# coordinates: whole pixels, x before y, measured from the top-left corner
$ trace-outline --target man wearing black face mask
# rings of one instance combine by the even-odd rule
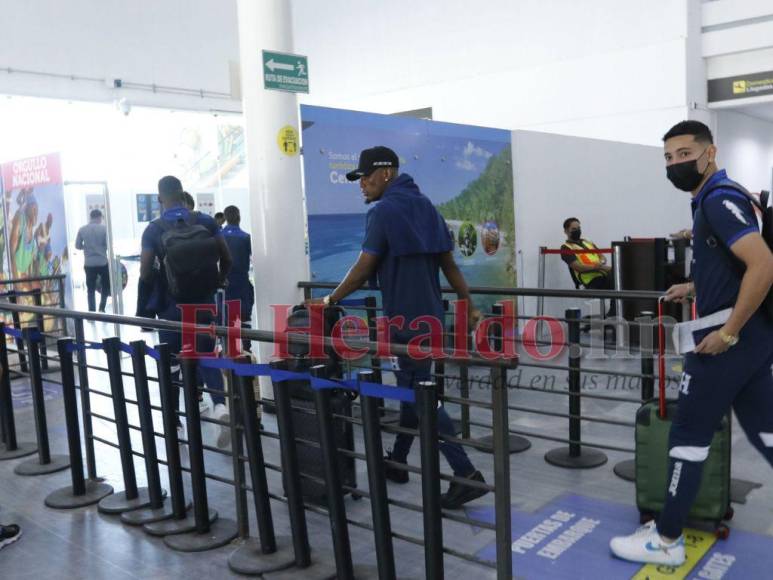
[[[562,252],[561,256],[563,261],[568,265],[573,280],[577,288],[609,290],[614,289],[614,283],[611,274],[611,267],[607,265],[605,257],[599,253],[584,253],[576,254],[575,251],[593,250],[598,248],[592,241],[582,238],[582,234],[580,221],[575,217],[565,219],[563,225],[567,240],[561,247]],[[616,313],[615,301],[611,300],[607,317],[614,317]]]
[[[692,194],[693,226],[693,283],[675,285],[666,292],[666,300],[680,301],[695,293],[699,320],[707,318],[705,327],[692,333],[696,347],[686,354],[679,390],[678,408],[670,428],[668,481],[664,505],[657,522],[651,522],[632,536],[614,538],[609,546],[615,555],[626,560],[680,566],[685,560],[683,525],[698,494],[704,462],[708,456],[712,439],[724,416],[733,408],[749,440],[773,466],[773,324],[760,307],[773,284],[773,254],[761,235],[754,207],[741,187],[728,179],[726,172],[716,166],[717,149],[708,126],[696,121],[683,121],[672,128],[663,138],[668,178],[677,188]]]

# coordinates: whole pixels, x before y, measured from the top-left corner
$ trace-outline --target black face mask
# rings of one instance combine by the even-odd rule
[[[704,174],[698,171],[697,164],[698,160],[706,153],[708,147],[697,159],[683,162],[677,164],[673,164],[667,167],[667,177],[675,187],[683,191],[690,192],[694,191],[703,180]]]
[[[581,237],[581,229],[577,229],[575,230],[571,230],[569,234],[569,238],[573,241],[578,242],[576,241],[580,241]]]

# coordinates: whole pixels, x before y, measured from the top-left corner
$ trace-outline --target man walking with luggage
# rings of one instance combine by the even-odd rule
[[[693,282],[670,287],[666,300],[682,301],[694,292],[700,318],[715,314],[720,320],[693,334],[697,347],[685,357],[684,372],[680,383],[677,413],[672,419],[668,454],[669,467],[664,506],[656,522],[651,522],[630,536],[613,538],[609,547],[616,556],[631,561],[680,566],[685,560],[683,527],[699,490],[704,462],[708,456],[712,438],[723,418],[733,408],[750,442],[773,464],[773,321],[761,306],[773,284],[773,253],[760,233],[757,215],[750,199],[716,164],[717,149],[708,126],[696,121],[684,121],[674,126],[663,138],[668,179],[679,189],[692,193],[693,227]]]
[[[163,215],[148,225],[142,235],[141,279],[148,282],[155,280],[155,285],[149,305],[158,315],[159,319],[181,321],[181,306],[200,305],[214,305],[215,288],[224,284],[231,266],[231,257],[221,232],[212,217],[188,209],[180,180],[173,176],[165,176],[158,182],[158,191]],[[183,349],[201,353],[214,351],[215,338],[203,333],[196,333],[196,344],[183,344],[183,336],[179,331],[163,331],[158,332],[160,342],[168,344],[171,352],[177,356]],[[227,422],[228,418],[223,391],[223,378],[219,369],[199,367],[200,373],[211,392],[214,407],[213,418]],[[215,318],[212,313],[201,310],[197,312],[196,324],[210,325]],[[221,425],[217,446],[225,448],[230,440],[230,428]],[[160,274],[154,277],[153,268],[157,258],[161,266]],[[172,367],[175,374],[179,367]]]
[[[361,152],[357,169],[347,174],[348,181],[359,180],[366,204],[378,202],[367,214],[365,239],[358,259],[339,286],[322,300],[326,304],[335,304],[376,276],[382,295],[384,313],[388,318],[398,317],[405,318],[402,329],[391,328],[390,340],[398,344],[407,344],[411,338],[421,334],[411,323],[420,317],[430,316],[442,321],[444,316],[439,277],[440,268],[462,301],[466,301],[470,323],[474,324],[481,314],[473,309],[466,283],[453,258],[453,242],[445,222],[427,197],[422,194],[410,175],[398,173],[399,159],[390,148],[379,146]],[[482,474],[475,469],[461,445],[447,441],[440,441],[440,449],[456,476],[478,482],[485,482]],[[399,385],[412,387],[423,381],[432,380],[430,359],[416,360],[409,357],[398,357],[399,368],[394,371]],[[445,509],[459,509],[466,503],[486,494],[484,490],[454,482],[440,500]],[[394,449],[386,460],[397,463],[406,463],[413,439],[413,435],[399,434],[396,439]],[[413,429],[418,428],[418,414],[425,412],[413,403],[401,402],[400,426]],[[454,437],[454,428],[442,404],[437,410],[439,433],[445,437]],[[408,471],[386,464],[386,477],[398,483],[408,482]]]
[[[100,285],[101,297],[99,307],[99,312],[105,312],[105,307],[110,291],[110,284],[107,251],[107,229],[102,223],[102,212],[98,209],[93,209],[90,213],[90,222],[80,228],[77,234],[75,244],[76,248],[84,251],[84,266],[86,277],[88,308],[90,312],[94,312],[96,308],[95,292],[98,278],[100,279]]]

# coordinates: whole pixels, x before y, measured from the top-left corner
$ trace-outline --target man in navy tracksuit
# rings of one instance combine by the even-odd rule
[[[233,262],[231,269],[228,275],[228,284],[225,290],[225,297],[226,301],[237,300],[240,304],[240,319],[242,328],[249,328],[255,295],[254,288],[249,279],[249,272],[251,252],[251,236],[240,228],[240,210],[235,206],[227,206],[223,212],[227,225],[222,228],[222,233],[231,255]],[[251,340],[243,339],[243,350],[250,351]]]
[[[631,536],[614,538],[610,545],[614,554],[628,560],[677,566],[685,561],[683,526],[698,492],[702,471],[714,433],[731,406],[750,441],[773,466],[773,320],[760,307],[773,283],[773,254],[762,237],[754,207],[747,197],[715,163],[717,150],[709,128],[697,121],[684,121],[673,127],[663,138],[668,177],[677,188],[693,193],[693,282],[672,287],[667,291],[666,300],[682,301],[694,292],[700,318],[727,310],[729,314],[724,322],[695,333],[696,349],[686,355],[684,370],[680,383],[677,415],[671,427],[669,449],[669,473],[665,504],[657,523],[651,522]]]

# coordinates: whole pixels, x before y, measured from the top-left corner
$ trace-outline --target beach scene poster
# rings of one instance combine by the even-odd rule
[[[358,182],[347,182],[345,174],[356,167],[360,150],[378,145],[390,146],[400,158],[400,171],[411,175],[423,193],[429,197],[446,220],[454,238],[454,256],[471,286],[515,287],[515,224],[510,131],[438,122],[407,117],[366,113],[310,106],[301,106],[305,196],[307,212],[310,261],[313,281],[339,282],[359,255],[365,230],[365,216],[369,207],[364,204]],[[488,310],[498,297],[476,297],[476,306]]]

